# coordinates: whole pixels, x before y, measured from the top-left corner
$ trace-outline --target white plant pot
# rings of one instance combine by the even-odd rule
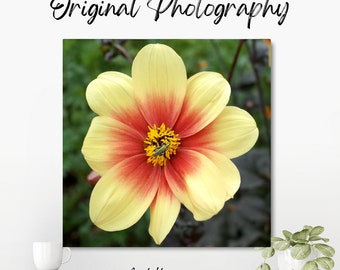
[[[283,251],[279,251],[278,254],[277,258],[278,262],[278,269],[281,270],[301,270],[305,263],[315,258],[312,254],[310,255],[306,258],[302,260],[297,260],[292,258],[290,252],[291,254],[291,248],[288,249]]]

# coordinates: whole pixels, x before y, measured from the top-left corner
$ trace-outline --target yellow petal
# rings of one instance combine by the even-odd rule
[[[217,214],[222,208],[225,202],[230,196],[226,182],[229,177],[238,177],[233,168],[231,172],[229,169],[231,167],[229,163],[221,168],[220,166],[226,161],[228,162],[224,156],[217,153],[214,157],[215,160],[219,158],[224,159],[216,163],[205,155],[196,151],[181,149],[181,151],[169,162],[165,168],[165,175],[171,189],[179,200],[192,212],[196,220],[206,220]],[[238,180],[231,180],[231,183],[236,183]],[[230,192],[233,193],[234,189]]]
[[[218,152],[206,149],[200,149],[200,153],[204,154],[207,157],[212,161],[223,176],[221,180],[224,182],[226,193],[226,198],[224,199],[228,200],[234,197],[235,193],[237,192],[239,188],[241,183],[241,179],[239,171],[235,164],[228,158],[222,154]]]
[[[130,77],[122,73],[110,71],[111,72],[105,72],[101,74],[94,80],[88,85],[86,92],[86,97],[89,105],[91,109],[99,115],[110,115],[114,112],[117,113],[127,106],[131,106],[135,105],[133,98],[132,91],[132,81]]]
[[[101,74],[87,86],[86,97],[89,105],[92,110],[99,115],[112,117],[126,123],[130,124],[138,129],[148,126],[139,111],[133,96],[132,79],[128,76],[119,72],[109,71]]]
[[[159,44],[149,44],[141,49],[135,58],[132,67],[132,75],[135,98],[142,113],[150,126],[156,125],[159,126],[163,123],[172,128],[180,112],[185,94],[187,77],[186,76],[186,70],[182,60],[173,49],[165,45]]]
[[[213,122],[200,132],[185,140],[182,141],[182,146],[192,148],[202,148],[211,149],[222,153],[231,158],[237,157],[249,151],[255,144],[258,138],[259,132],[255,120],[249,113],[242,109],[232,106],[227,106],[217,118]]]
[[[145,162],[145,157],[142,155],[129,158],[119,163],[106,173],[97,183],[92,192],[90,200],[90,217],[94,224],[105,231],[114,231],[126,229],[136,223],[142,216],[150,205],[157,191],[160,180],[160,176],[162,172],[159,167],[155,167]]]
[[[175,128],[180,134],[181,137],[186,137],[195,134],[213,121],[222,111],[225,107],[229,99],[230,93],[230,85],[219,73],[211,72],[200,72],[189,78],[187,88],[187,94],[186,94],[182,110]]]
[[[103,175],[112,167],[119,162],[132,156],[144,153],[143,145],[144,133],[139,133],[136,129],[110,117],[102,116],[98,116],[93,119],[89,129],[84,140],[83,145],[81,150],[89,166],[96,172],[101,175]]]
[[[178,216],[180,209],[180,203],[177,199],[172,192],[163,175],[163,179],[160,185],[156,196],[150,208],[150,220],[149,233],[153,238],[156,244],[160,244],[165,238],[168,234],[173,226]]]

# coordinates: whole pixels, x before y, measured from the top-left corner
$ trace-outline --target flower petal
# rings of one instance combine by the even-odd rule
[[[222,179],[221,179],[224,183],[224,187],[226,191],[226,200],[228,200],[234,197],[235,193],[237,192],[239,188],[241,183],[241,179],[239,171],[235,164],[228,158],[222,154],[218,152],[206,149],[200,149],[200,153],[204,154],[207,157],[215,164],[221,175],[223,175]]]
[[[84,140],[82,148],[82,152],[87,162],[92,169],[99,174],[103,175],[112,167],[117,163],[132,156],[144,153],[143,144],[144,137],[137,131],[133,128],[110,117],[102,116],[98,116],[93,119],[87,134]]]
[[[181,149],[181,151],[169,162],[165,168],[165,175],[171,189],[179,200],[192,212],[196,220],[207,220],[220,211],[224,205],[225,201],[231,197],[235,191],[234,183],[239,183],[239,175],[236,167],[231,165],[227,158],[220,154],[212,152],[208,155],[213,156],[213,160],[207,156],[199,152],[187,149]],[[229,182],[232,188],[233,189],[229,190]]]
[[[177,119],[180,112],[185,94],[187,80],[185,67],[182,60],[173,49],[165,45],[159,44],[149,44],[141,49],[135,58],[132,67],[132,73],[134,92],[135,97],[141,112],[151,127],[155,124],[159,126],[164,123],[171,128]]]
[[[156,244],[160,244],[168,234],[173,226],[178,216],[180,209],[180,203],[174,195],[169,187],[163,173],[161,183],[158,190],[157,194],[153,202],[150,207],[150,220],[149,233],[153,238]]]
[[[92,110],[99,115],[104,115],[112,117],[123,122],[128,123],[136,127],[137,131],[140,128],[147,126],[137,107],[136,103],[133,96],[132,83],[131,77],[119,72],[109,71],[101,74],[87,86],[86,97],[89,105]]]
[[[150,205],[157,191],[161,178],[160,176],[162,172],[160,167],[155,167],[146,163],[144,155],[140,155],[131,157],[117,164],[101,178],[93,189],[90,200],[90,217],[94,224],[105,231],[114,231],[126,229],[136,223],[142,216]]]
[[[182,140],[182,146],[192,148],[202,148],[211,149],[222,153],[231,158],[237,157],[249,151],[255,144],[258,138],[259,132],[254,119],[249,113],[242,109],[232,106],[227,106],[219,116],[209,125],[204,129],[186,140]]]
[[[201,130],[215,119],[224,109],[229,99],[230,93],[230,85],[219,73],[211,72],[200,72],[189,78],[187,86],[187,91],[181,113],[174,129],[179,133],[181,137],[186,137],[194,134]]]

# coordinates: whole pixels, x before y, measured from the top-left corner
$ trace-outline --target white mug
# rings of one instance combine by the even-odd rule
[[[67,247],[62,247],[61,242],[33,242],[33,258],[35,266],[39,270],[58,270],[61,264],[65,263],[69,261],[71,257],[71,249]]]

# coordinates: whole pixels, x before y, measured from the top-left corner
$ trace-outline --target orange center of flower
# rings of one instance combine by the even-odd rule
[[[148,134],[144,141],[145,145],[144,149],[148,158],[146,162],[151,163],[155,166],[157,165],[161,166],[165,166],[167,160],[171,158],[171,156],[176,154],[176,150],[180,144],[180,140],[179,135],[175,133],[172,129],[166,127],[164,123],[159,127],[155,125],[152,127],[148,126],[149,130]]]

